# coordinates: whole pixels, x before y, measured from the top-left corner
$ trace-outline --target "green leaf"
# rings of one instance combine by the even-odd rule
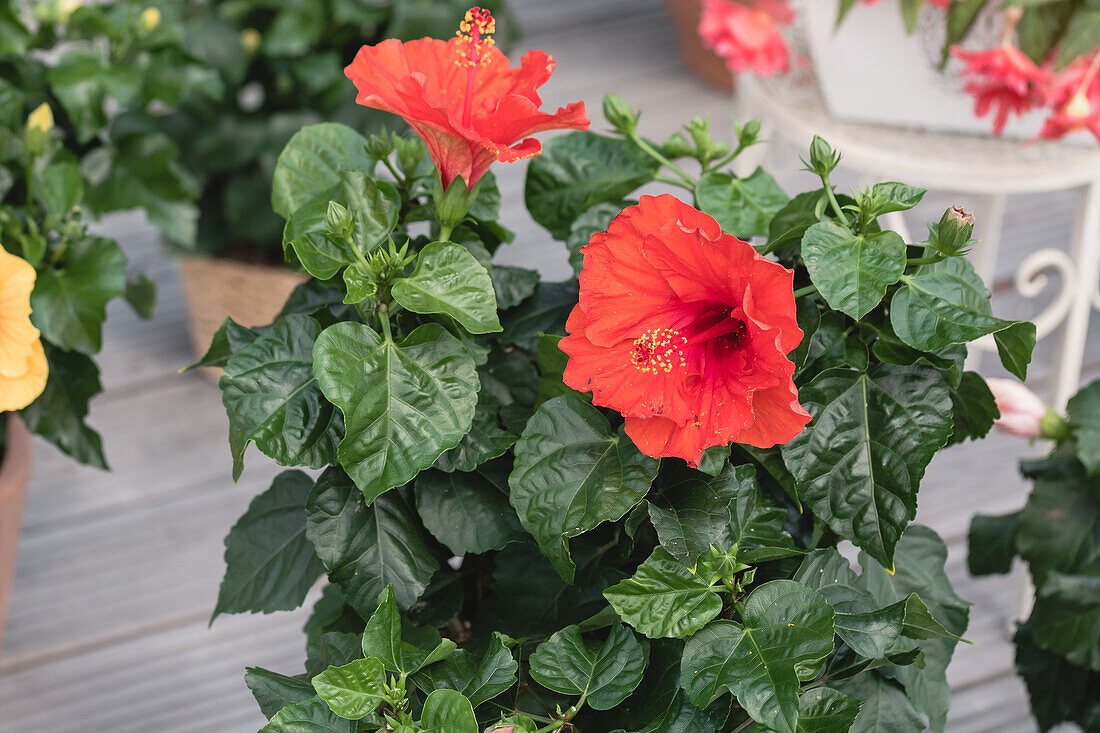
[[[394,673],[411,675],[435,663],[446,659],[454,653],[456,646],[450,639],[439,639],[438,635],[431,631],[433,645],[430,650],[422,649],[403,638],[401,617],[391,588],[387,587],[379,596],[377,609],[369,618],[362,635],[362,650],[365,656],[381,659],[387,670]]]
[[[367,140],[351,128],[336,123],[321,123],[303,128],[293,136],[279,155],[272,183],[272,208],[285,219],[301,207],[341,182],[341,171],[350,170],[370,175],[376,163],[367,155]]]
[[[247,328],[238,324],[231,319],[227,317],[222,323],[214,334],[210,346],[200,360],[182,370],[187,371],[200,367],[224,367],[230,357],[243,350],[260,336],[259,330]]]
[[[389,237],[397,224],[400,207],[400,196],[393,184],[385,181],[377,181],[358,171],[345,171],[338,172],[336,184],[319,192],[289,215],[283,233],[284,250],[291,248],[305,269],[316,278],[323,280],[331,279],[341,268],[351,265],[361,265],[364,259]],[[330,233],[326,215],[330,202],[340,203],[349,211],[352,228],[346,236]]]
[[[102,340],[102,325],[106,317],[106,305],[112,299],[125,294],[127,258],[115,241],[97,237],[89,237],[71,241],[63,251],[57,265],[39,272],[31,299],[32,321],[46,339],[64,349],[91,355],[100,351]]]
[[[354,733],[356,727],[354,723],[341,718],[329,709],[325,702],[319,699],[312,699],[287,706],[274,715],[268,724],[261,729],[259,733]]]
[[[1073,573],[1094,572],[1100,565],[1100,500],[1095,489],[1095,481],[1087,478],[1078,467],[1063,474],[1040,478],[1036,481],[1019,518],[1016,537],[1016,546],[1022,558],[1027,561],[1036,586],[1041,588],[1051,570]]]
[[[695,706],[704,707],[728,688],[752,719],[783,733],[796,733],[799,715],[799,680],[795,665],[817,663],[833,650],[833,610],[818,592],[793,581],[777,580],[760,585],[748,595],[740,609],[741,623],[722,619],[714,621],[687,642],[681,666],[681,683]]]
[[[847,694],[863,701],[860,711],[851,729],[851,733],[921,733],[927,729],[925,721],[907,697],[905,692],[895,683],[872,671],[857,676],[839,683],[836,686]]]
[[[293,677],[283,675],[260,668],[249,667],[245,673],[245,681],[257,702],[265,718],[269,718],[286,706],[301,702],[315,697],[315,692],[308,679],[301,676]]]
[[[230,424],[229,441],[234,462],[233,477],[238,480],[244,468],[244,454],[249,442],[254,442],[259,450],[281,465],[303,465],[318,469],[335,461],[338,440],[342,437],[343,420],[340,413],[322,395],[313,371],[313,349],[321,330],[320,324],[310,316],[288,315],[275,322],[267,332],[227,360],[219,385]]]
[[[789,197],[770,175],[759,166],[749,177],[738,178],[725,173],[708,173],[700,178],[695,191],[695,203],[697,207],[717,220],[723,231],[744,239],[768,234],[770,221],[789,201]]]
[[[534,350],[542,333],[564,336],[567,316],[577,302],[578,287],[575,281],[561,283],[539,282],[534,295],[507,313],[502,320],[503,333],[500,338],[506,342],[513,343],[525,349]]]
[[[968,604],[955,593],[944,569],[948,551],[942,539],[933,531],[923,526],[914,524],[907,529],[897,546],[894,561],[895,571],[892,575],[865,553],[861,553],[859,562],[863,569],[859,585],[871,593],[879,604],[887,604],[905,600],[913,593],[917,593],[933,617],[955,636],[965,632],[969,615]],[[904,685],[907,695],[917,709],[928,716],[930,728],[938,732],[943,731],[950,700],[950,690],[946,678],[946,670],[956,644],[957,636],[922,641],[919,645],[924,654],[925,664],[923,669],[913,666],[893,668],[889,673]]]
[[[918,205],[927,191],[923,189],[896,182],[883,182],[874,184],[871,188],[870,195],[873,205],[866,213],[872,217],[877,217],[887,213],[909,210]]]
[[[536,222],[550,231],[556,239],[564,240],[569,236],[572,224],[580,215],[598,203],[619,201],[636,189],[654,179],[661,165],[645,154],[633,143],[627,140],[605,137],[586,131],[575,131],[549,140],[544,144],[542,154],[530,162],[525,187],[525,200],[527,208]]]
[[[443,453],[434,464],[435,468],[449,473],[455,471],[466,472],[473,471],[485,462],[501,456],[516,442],[518,435],[500,426],[500,415],[501,405],[489,390],[483,386],[479,393],[478,401],[470,431],[465,435],[457,446]],[[480,380],[484,383],[485,376],[482,372]]]
[[[511,652],[504,644],[505,637],[494,631],[488,647],[480,659],[466,650],[459,650],[449,657],[422,669],[413,676],[413,680],[420,689],[425,692],[441,689],[455,690],[465,696],[474,708],[504,692],[516,684],[518,665]]]
[[[576,395],[564,395],[543,403],[530,419],[515,449],[515,465],[509,480],[511,500],[525,529],[536,538],[541,550],[566,582],[572,582],[576,568],[569,554],[569,539],[592,529],[605,521],[617,521],[645,496],[657,472],[658,461],[643,455],[622,431],[612,432],[607,419],[595,408]]]
[[[975,372],[962,372],[959,384],[950,388],[954,429],[949,445],[969,439],[975,440],[985,437],[993,427],[993,422],[1000,414],[991,391],[983,378]]]
[[[306,532],[331,580],[340,586],[350,604],[364,617],[373,611],[380,592],[390,585],[401,608],[409,608],[425,590],[439,565],[421,537],[412,509],[399,492],[390,492],[378,498],[368,506],[346,475],[337,468],[330,468],[321,475],[309,497],[304,517]]]
[[[331,710],[342,718],[350,720],[359,720],[374,712],[382,702],[386,694],[385,687],[387,682],[383,663],[375,658],[357,659],[343,667],[330,667],[312,679],[312,684],[317,693],[328,705]]]
[[[782,527],[786,519],[786,510],[773,504],[757,486],[755,468],[750,465],[742,465],[734,468],[738,486],[735,497],[729,506],[732,520],[724,544],[728,547],[738,545],[737,559],[742,562],[753,564],[800,554],[804,551],[795,546],[793,539]]]
[[[1062,655],[1071,663],[1100,672],[1100,574],[1095,574],[1095,569],[1093,574],[1067,574],[1052,570],[1038,589],[1035,605],[1028,623],[1032,628],[1039,643],[1044,648]]]
[[[74,162],[64,162],[50,164],[41,172],[41,183],[38,193],[48,215],[59,217],[63,217],[80,202],[83,194],[83,183],[79,166]]]
[[[579,215],[571,224],[569,234],[565,242],[566,246],[569,251],[569,262],[575,274],[579,275],[583,267],[583,255],[580,250],[587,245],[595,233],[606,231],[612,220],[630,204],[622,201],[609,201],[597,204]]]
[[[888,287],[902,278],[906,265],[906,249],[904,240],[891,230],[858,235],[837,221],[824,221],[813,225],[806,230],[802,240],[802,255],[812,280],[830,306],[857,320],[861,319],[881,302]]]
[[[225,561],[227,566],[211,621],[222,613],[292,611],[300,605],[323,569],[306,534],[306,499],[314,485],[310,477],[299,471],[285,471],[275,478],[270,488],[256,497],[225,538]]]
[[[968,549],[967,560],[969,572],[975,576],[994,574],[1005,574],[1011,571],[1012,561],[1016,554],[1015,543],[1016,532],[1021,512],[1017,511],[1007,515],[997,516],[977,514],[972,518],[968,535]]]
[[[445,689],[432,692],[425,700],[420,723],[426,733],[479,733],[480,729],[470,701],[459,692]]]
[[[604,642],[585,642],[578,626],[571,626],[557,632],[537,647],[530,657],[530,675],[535,681],[553,691],[568,695],[583,695],[587,704],[595,710],[609,710],[620,704],[640,684],[645,666],[645,655],[642,647],[630,629],[620,624],[614,624]]]
[[[1100,674],[1069,663],[1064,657],[1041,648],[1035,639],[1032,629],[1026,624],[1019,627],[1013,639],[1016,646],[1015,662],[1019,674],[1026,683],[1031,704],[1031,711],[1038,723],[1040,730],[1047,731],[1066,721],[1076,722],[1087,730],[1087,717],[1090,707],[1096,709],[1095,691],[1100,683]]]
[[[1056,69],[1062,69],[1079,58],[1086,56],[1095,50],[1100,33],[1100,5],[1092,2],[1077,8],[1070,18],[1058,47],[1058,52],[1056,64]]]
[[[890,302],[890,323],[899,338],[913,348],[923,351],[934,351],[953,343],[963,344],[994,333],[1002,362],[1006,368],[1022,380],[1026,378],[1026,369],[1035,341],[1035,324],[1003,320],[992,316],[989,292],[969,261],[961,257],[951,257],[944,261],[922,267],[916,274],[902,277],[903,285],[895,293]]]
[[[314,371],[324,395],[345,414],[345,435],[338,448],[339,461],[369,501],[390,489],[408,482],[420,471],[432,465],[443,452],[457,445],[470,429],[477,400],[478,381],[475,364],[461,343],[437,324],[424,324],[398,344],[381,337],[365,325],[346,321],[331,326],[320,335],[314,348]]]
[[[27,407],[19,413],[30,430],[48,440],[68,455],[85,464],[106,470],[108,466],[103,452],[101,438],[97,432],[85,424],[89,401],[102,391],[97,365],[87,356],[77,352],[67,352],[48,344],[45,348],[49,371],[44,391]]]
[[[415,272],[409,277],[397,280],[392,287],[392,295],[399,304],[412,312],[424,314],[442,314],[452,317],[471,333],[478,334],[499,332],[501,328],[497,315],[497,303],[492,281],[486,269],[463,246],[449,242],[435,242],[428,245],[421,251]]]
[[[825,687],[818,687],[807,691],[799,698],[798,733],[848,733],[859,714],[862,703],[857,699],[833,689]],[[767,731],[767,727],[759,726],[753,731]]]
[[[949,392],[940,375],[929,368],[877,366],[869,374],[843,369],[828,369],[799,391],[800,402],[815,418],[802,433],[781,449],[784,461],[796,478],[799,497],[837,533],[859,546],[881,562],[890,566],[894,546],[908,523],[915,517],[917,490],[929,461],[953,433]]]
[[[82,144],[89,142],[101,130],[107,126],[107,117],[104,103],[106,96],[106,80],[109,67],[104,48],[77,47],[68,50],[48,68],[47,77],[50,88],[72,122],[76,132],[78,142]]]
[[[535,270],[494,264],[491,274],[497,305],[500,310],[506,310],[520,304],[534,293],[540,279],[539,273]]]
[[[604,591],[604,596],[623,620],[650,638],[672,637],[683,638],[695,633],[718,615],[724,607],[715,587],[689,569],[662,547],[657,547],[646,561],[641,564],[633,576]]]
[[[509,503],[508,495],[479,474],[457,472],[449,473],[429,469],[418,476],[415,483],[417,509],[426,528],[455,555],[478,554],[500,549],[511,542],[522,541],[525,537],[515,511]]]
[[[124,297],[140,318],[147,320],[152,317],[156,298],[156,283],[147,275],[143,273],[126,281]]]
[[[1071,425],[1077,445],[1077,454],[1090,476],[1100,473],[1100,379],[1079,390],[1069,401],[1067,408],[1067,419]]]
[[[741,476],[735,467],[727,465],[717,477],[710,477],[688,468],[684,465],[667,462],[658,481],[660,493],[649,502],[648,513],[662,546],[685,565],[691,565],[713,544],[723,544],[727,541],[732,519],[731,506],[741,486]]]

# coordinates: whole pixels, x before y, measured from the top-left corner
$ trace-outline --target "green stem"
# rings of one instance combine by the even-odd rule
[[[731,153],[720,161],[710,164],[706,168],[707,172],[718,170],[720,169],[734,160],[748,147],[743,144],[739,144],[737,148]]]
[[[659,174],[654,177],[654,180],[683,188],[690,191],[694,191],[694,187],[679,179]]]
[[[750,727],[755,724],[755,721],[750,717],[731,732],[734,733],[740,733],[746,730]]]
[[[688,184],[693,191],[696,186],[697,181],[675,164],[650,145],[635,132],[628,136],[630,140],[636,144],[641,150],[675,173]]]
[[[550,733],[550,731],[556,730],[566,724],[566,720],[555,720],[547,725],[536,730],[536,733]]]
[[[844,213],[835,196],[829,174],[827,173],[820,176],[827,196],[836,216],[846,227],[850,225],[847,217]]]
[[[405,187],[406,182],[396,169],[388,158],[383,158],[381,161],[398,183]]]
[[[390,343],[393,342],[389,320],[389,311],[387,303],[381,303],[377,310],[381,328],[382,328],[385,340]]]
[[[442,222],[440,224],[440,234],[439,241],[449,241],[455,225],[450,223]]]
[[[908,259],[906,263],[906,267],[913,266],[917,266],[929,264],[934,264],[942,261],[947,258],[945,255],[939,254],[929,256],[920,258]]]
[[[813,285],[809,285],[802,288],[800,288],[794,291],[793,295],[796,299],[803,296],[813,294],[818,292],[817,287]]]

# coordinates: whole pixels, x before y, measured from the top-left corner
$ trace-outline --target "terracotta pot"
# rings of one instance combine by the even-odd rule
[[[188,308],[190,333],[197,360],[207,351],[214,334],[225,318],[229,317],[243,326],[251,327],[269,324],[281,310],[287,298],[295,287],[307,279],[307,275],[276,266],[253,264],[235,260],[206,257],[190,257],[181,261],[181,274]],[[215,381],[220,377],[221,369],[208,368],[203,370],[206,376]]]
[[[15,573],[17,548],[20,534],[26,491],[32,466],[33,444],[29,431],[18,417],[12,413],[7,419],[6,441],[0,465],[0,647],[2,643],[9,593]]]
[[[732,92],[735,84],[733,74],[727,69],[723,60],[713,52],[704,46],[698,32],[699,19],[701,12],[702,0],[665,0],[674,24],[681,56],[686,65],[700,78],[715,87]]]

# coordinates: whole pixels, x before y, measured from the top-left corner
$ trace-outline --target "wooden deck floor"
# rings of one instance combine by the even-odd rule
[[[252,733],[263,721],[242,681],[245,664],[295,672],[303,660],[302,613],[222,618],[210,629],[206,628],[222,571],[222,538],[256,493],[278,470],[254,451],[240,485],[232,485],[224,413],[216,387],[196,374],[176,374],[191,358],[177,264],[163,253],[152,230],[136,215],[121,215],[102,226],[126,248],[135,266],[156,278],[160,296],[154,320],[140,322],[121,303],[112,306],[102,363],[105,394],[93,403],[92,422],[103,434],[113,473],[80,468],[45,444],[38,445],[0,674],[0,733],[107,731],[114,733]],[[947,451],[931,467],[921,495],[920,520],[936,528],[950,542],[950,572],[960,594],[974,603],[969,637],[978,644],[960,648],[949,673],[955,693],[949,728],[953,733],[1034,731],[1021,684],[1014,678],[1007,629],[1018,603],[1019,577],[971,580],[965,570],[965,532],[971,514],[1016,509],[1027,491],[1014,469],[1019,457],[1041,451],[1018,440],[996,437]],[[515,0],[528,45],[554,52],[559,67],[545,94],[549,106],[584,98],[597,118],[601,96],[613,89],[644,110],[643,133],[660,140],[694,112],[711,116],[719,130],[729,128],[730,100],[691,78],[679,63],[660,0]],[[1052,195],[1012,201],[998,277],[1003,281],[1028,250],[1068,239],[1073,197]],[[500,260],[540,268],[550,277],[568,274],[564,252],[526,216],[520,199],[523,165],[499,167],[508,224],[518,232],[517,243]],[[794,150],[775,145],[766,164],[791,192],[811,187]],[[996,306],[1001,314],[1025,318],[1037,308],[999,287]],[[934,220],[950,201],[932,194],[919,214]],[[1033,372],[1040,388],[1050,363],[1050,347],[1040,349]],[[1090,374],[1096,375],[1100,344],[1095,327],[1089,348]]]

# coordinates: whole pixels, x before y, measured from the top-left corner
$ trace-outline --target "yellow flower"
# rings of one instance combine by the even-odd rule
[[[161,11],[155,7],[148,7],[140,14],[140,24],[143,29],[148,32],[157,27],[161,20]]]
[[[48,103],[43,103],[29,115],[27,122],[27,127],[28,131],[47,133],[53,128],[55,123],[51,107]]]
[[[8,253],[0,245],[0,412],[18,410],[27,406],[41,394],[46,384],[48,368],[38,330],[30,321],[30,296],[33,289],[36,275],[34,268],[23,259]]]
[[[240,34],[240,41],[242,46],[246,52],[251,53],[255,52],[260,46],[262,42],[261,34],[254,28],[244,28]]]

